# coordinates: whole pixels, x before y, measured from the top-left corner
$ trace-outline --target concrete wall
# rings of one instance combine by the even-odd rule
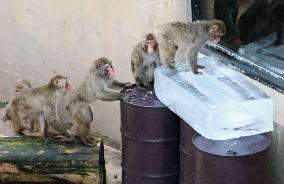
[[[165,22],[177,20],[182,21],[187,21],[189,16],[188,12],[187,0],[39,0],[0,0],[0,76],[0,101],[10,99],[12,86],[17,79],[21,78],[30,80],[33,86],[41,85],[46,82],[55,74],[61,74],[69,76],[74,88],[82,81],[94,59],[101,56],[106,56],[112,59],[117,73],[117,78],[124,81],[133,81],[130,68],[130,56],[134,45],[142,39],[142,35],[152,31],[154,27]],[[113,138],[120,141],[120,134],[119,130],[120,126],[119,106],[119,102],[95,102],[93,105],[94,116],[93,129],[100,131]]]
[[[130,70],[130,57],[133,47],[141,38],[143,34],[150,32],[158,25],[168,21],[187,21],[190,16],[188,9],[189,0],[39,0],[0,0],[0,81],[0,101],[10,99],[12,86],[17,79],[21,78],[31,80],[33,87],[47,82],[55,74],[62,74],[69,77],[74,87],[80,84],[94,59],[101,56],[106,56],[112,59],[117,72],[117,78],[124,81],[133,81]],[[282,112],[284,101],[284,95],[279,93],[274,90],[255,81],[249,79],[274,99],[274,111],[275,129],[273,133],[274,143],[272,148],[273,160],[272,171],[277,184],[283,183],[284,154],[283,138],[284,134],[284,116]],[[94,118],[93,129],[101,132],[115,139],[120,141],[120,125],[119,102],[98,102],[93,103]]]

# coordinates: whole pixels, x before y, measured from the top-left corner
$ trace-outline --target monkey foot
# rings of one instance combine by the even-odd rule
[[[43,143],[48,144],[52,139],[49,138],[51,137],[46,136],[42,136],[41,139],[45,142]]]
[[[90,147],[96,146],[96,142],[92,142],[92,141],[87,139],[83,139],[76,137],[75,142],[79,142],[84,145]]]
[[[32,130],[28,129],[28,132],[31,133],[35,133],[39,131],[40,130]]]
[[[198,68],[202,69],[206,68],[205,67],[201,65],[197,65]]]
[[[176,68],[171,64],[172,65],[167,65],[168,68],[173,71],[176,71]]]
[[[191,72],[195,75],[202,75],[203,73],[196,70],[197,71],[193,71]]]

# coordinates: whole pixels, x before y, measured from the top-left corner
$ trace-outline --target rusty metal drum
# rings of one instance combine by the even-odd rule
[[[134,86],[129,89],[127,89],[122,92],[121,108],[121,123],[122,145],[122,184],[179,184],[179,117],[173,113],[163,104],[159,101],[154,93],[154,90],[148,90]]]
[[[195,176],[195,166],[196,168],[195,162],[194,151],[194,147],[192,143],[192,139],[196,133],[197,132],[182,119],[180,121],[180,184],[194,184]]]
[[[257,135],[228,140],[216,141],[207,139],[197,133],[193,139],[193,144],[195,148],[196,165],[195,176],[196,174],[195,184],[272,184],[271,177],[270,179],[268,164],[269,160],[268,155],[268,148],[271,144],[271,140],[268,135],[264,134]]]

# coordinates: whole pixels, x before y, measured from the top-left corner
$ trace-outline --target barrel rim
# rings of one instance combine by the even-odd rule
[[[121,98],[121,102],[122,101],[128,104],[135,106],[149,108],[163,108],[167,107],[167,106],[163,104],[163,105],[152,106],[144,105],[140,105],[136,104],[126,101],[126,99]]]
[[[201,134],[197,133],[192,137],[192,143],[195,149],[197,149],[199,151],[212,155],[222,157],[243,157],[251,155],[258,154],[262,152],[267,150],[271,145],[271,139],[269,135],[265,133],[261,134],[256,134],[264,137],[268,140],[268,144],[264,147],[258,151],[252,152],[248,154],[226,154],[226,155],[224,154],[220,155],[222,154],[211,153],[207,151],[203,150],[202,150],[196,146],[195,141],[194,143],[194,139],[198,136],[200,136],[204,137]],[[247,137],[249,136],[245,136],[243,137]],[[205,136],[204,138],[206,139]],[[216,141],[218,141],[217,139]]]

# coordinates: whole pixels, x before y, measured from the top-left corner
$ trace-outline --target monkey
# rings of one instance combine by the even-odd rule
[[[70,89],[70,85],[66,77],[61,75],[55,75],[46,85],[28,90],[18,97],[13,99],[11,103],[10,108],[11,119],[14,123],[15,127],[15,132],[19,134],[23,134],[24,128],[23,123],[22,125],[23,119],[23,114],[38,113],[38,119],[40,127],[40,131],[42,140],[47,144],[51,139],[48,134],[48,124],[56,121],[55,114],[56,109],[56,105],[59,99],[67,93]]]
[[[29,81],[20,79],[17,82],[16,80],[16,84],[15,84],[12,97],[10,101],[11,102],[13,98],[20,96],[25,90],[27,90],[31,89],[31,85]],[[8,103],[4,110],[4,112],[1,119],[2,119],[2,122],[4,122],[8,120],[9,118],[10,120],[9,112],[10,108],[10,104]]]
[[[202,69],[205,67],[197,64],[197,59],[198,53],[206,43],[208,40],[217,43],[220,41],[222,36],[225,35],[226,29],[225,25],[222,21],[214,19],[216,20],[200,21],[191,23],[173,22],[164,24],[160,26],[155,29],[154,34],[156,37],[159,47],[161,62],[165,64],[170,70],[176,70],[172,63],[174,60],[177,51],[185,54],[186,61],[190,66],[191,70],[193,74],[203,74],[197,70]]]
[[[16,83],[15,85],[12,99],[10,100],[11,102],[13,98],[16,98],[23,94],[26,91],[31,89],[31,85],[29,81],[21,79],[19,79]],[[24,119],[23,119],[24,121],[20,123],[23,124],[25,128],[26,129],[31,133],[35,132],[34,128],[34,124],[36,119],[36,116],[31,114],[27,114],[23,115]],[[8,120],[9,119],[11,119],[9,113],[10,115],[10,104],[8,104],[4,110],[4,114],[2,116],[2,121],[4,122]],[[15,127],[16,127],[15,123],[14,126]]]
[[[115,90],[121,90],[125,87],[130,86],[129,82],[125,83],[117,81],[113,78],[115,73],[113,68],[112,63],[107,57],[102,57],[95,60],[92,65],[87,76],[80,86],[73,91],[70,95],[62,101],[59,102],[59,109],[57,112],[58,121],[63,122],[67,130],[71,135],[75,142],[81,143],[87,146],[94,146],[95,144],[90,141],[87,137],[90,131],[90,125],[93,119],[93,114],[91,109],[89,105],[96,100],[110,101],[119,100],[121,96],[120,92]]]
[[[273,44],[274,46],[278,46],[283,43],[283,39],[284,23],[284,4],[283,0],[273,0],[271,4],[270,15],[271,19],[274,23],[275,25],[275,29],[277,37]]]
[[[258,40],[274,32],[275,28],[273,21],[271,20],[269,6],[270,8],[271,4],[270,0],[255,0],[255,1],[240,17],[238,21],[238,25],[241,43],[244,45],[246,45],[250,43]]]
[[[160,60],[159,54],[158,45],[154,36],[152,33],[150,33],[146,35],[143,41],[138,43],[134,48],[132,53],[131,60],[131,67],[135,82],[137,86],[141,87],[145,87],[149,88],[154,79],[154,72],[155,68],[161,65]]]

